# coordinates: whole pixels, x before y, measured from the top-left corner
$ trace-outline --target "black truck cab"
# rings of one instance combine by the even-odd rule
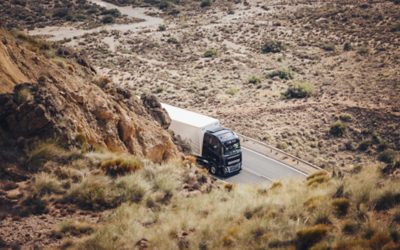
[[[210,172],[215,175],[221,175],[225,176],[237,173],[241,170],[242,162],[242,155],[240,147],[240,141],[237,135],[229,129],[220,127],[211,130],[207,130],[204,135],[203,141],[202,156],[202,160],[206,163],[208,167]]]

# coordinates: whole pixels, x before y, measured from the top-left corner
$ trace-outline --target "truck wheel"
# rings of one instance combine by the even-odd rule
[[[217,169],[215,165],[211,165],[210,169],[209,170],[211,174],[216,175],[217,173]]]

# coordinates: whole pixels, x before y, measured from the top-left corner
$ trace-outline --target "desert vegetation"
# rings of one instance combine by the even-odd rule
[[[124,204],[115,210],[111,216],[90,236],[75,246],[79,249],[96,248],[102,247],[109,248],[115,247],[122,248],[132,245],[141,245],[151,248],[224,249],[263,248],[291,248],[302,249],[329,248],[338,249],[352,241],[352,247],[371,249],[381,248],[392,249],[399,246],[397,231],[399,226],[389,215],[382,222],[380,214],[395,214],[399,203],[398,180],[384,177],[376,168],[365,168],[356,173],[345,175],[345,177],[333,177],[327,173],[322,173],[309,177],[313,184],[302,183],[291,181],[269,187],[234,186],[229,188],[223,188],[223,184],[217,185],[207,192],[185,196],[175,190],[171,191],[174,198],[164,204],[157,203],[151,192],[138,203]],[[385,183],[380,185],[381,178],[385,178]],[[119,244],[115,245],[115,236]]]

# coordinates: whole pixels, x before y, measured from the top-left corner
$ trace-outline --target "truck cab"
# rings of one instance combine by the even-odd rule
[[[230,175],[241,171],[242,157],[240,146],[240,141],[237,135],[230,130],[230,129],[219,127],[211,130],[207,130],[204,134],[202,153],[201,157],[205,162],[208,166],[211,173],[217,175]]]
[[[172,132],[190,145],[191,152],[202,165],[206,165],[211,173],[215,175],[231,175],[240,171],[242,167],[242,156],[240,146],[240,141],[237,135],[229,129],[222,127],[217,119],[177,107],[162,103],[162,107],[166,110],[171,119],[171,123],[168,128]]]

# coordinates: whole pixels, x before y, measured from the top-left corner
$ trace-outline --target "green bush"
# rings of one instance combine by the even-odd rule
[[[378,160],[385,163],[389,164],[394,162],[396,158],[396,153],[395,151],[390,149],[386,149],[378,155]]]
[[[351,51],[353,48],[352,44],[349,42],[345,42],[343,46],[343,50],[346,51]]]
[[[170,43],[175,44],[179,44],[179,42],[175,37],[171,37],[167,39],[167,42]]]
[[[107,9],[102,12],[102,15],[108,15],[116,18],[121,16],[122,15],[120,11],[119,10],[114,8],[115,9]]]
[[[110,15],[107,15],[105,16],[101,19],[102,23],[107,24],[113,23],[114,21],[114,17]]]
[[[335,44],[331,43],[325,43],[320,46],[321,48],[322,49],[329,52],[332,52],[336,50]]]
[[[267,40],[263,45],[261,49],[262,53],[278,53],[285,50],[285,47],[283,43],[279,41],[271,40]]]
[[[304,98],[312,96],[314,93],[314,87],[312,84],[305,82],[301,83],[296,83],[289,87],[283,95],[287,98],[289,99],[296,98]]]
[[[202,0],[200,4],[200,5],[202,8],[211,6],[211,0]]]
[[[345,133],[347,128],[346,124],[343,123],[339,121],[337,121],[331,126],[330,130],[330,134],[337,137],[342,137]]]
[[[218,53],[218,51],[216,49],[213,48],[209,49],[202,55],[207,58],[216,57]]]
[[[270,78],[273,78],[277,76],[281,79],[285,80],[289,80],[294,78],[293,75],[292,70],[291,72],[288,68],[287,70],[283,69],[284,70],[276,70],[269,73],[266,75]]]
[[[256,76],[252,76],[248,81],[248,83],[256,85],[261,83],[261,79],[260,78]]]
[[[349,122],[353,120],[351,119],[353,119],[351,115],[349,114],[343,113],[345,114],[340,114],[339,117],[340,120],[344,122]]]
[[[165,31],[166,30],[166,26],[162,24],[163,25],[159,25],[158,28],[159,31]]]

